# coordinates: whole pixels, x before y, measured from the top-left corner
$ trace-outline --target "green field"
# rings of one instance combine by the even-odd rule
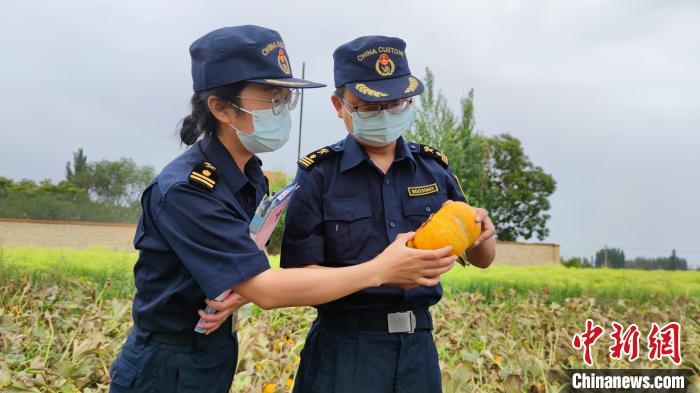
[[[569,269],[557,266],[538,266],[528,267],[494,266],[486,270],[456,266],[444,279],[445,297],[432,311],[445,392],[555,392],[561,386],[563,369],[582,366],[581,354],[571,348],[571,336],[581,331],[587,317],[608,328],[611,321],[638,325],[645,335],[651,323],[681,322],[683,330],[683,366],[692,369],[700,387],[700,272],[678,272],[582,269]],[[119,350],[131,325],[130,309],[133,292],[132,268],[137,254],[96,249],[80,250],[64,249],[0,248],[0,364],[0,391],[74,392],[104,392],[110,383],[107,369]],[[252,313],[239,323],[240,352],[238,368],[232,392],[260,392],[265,386],[273,392],[289,392],[307,329],[315,314],[312,308],[293,308],[264,312],[252,306]],[[651,362],[642,358],[633,363],[609,360],[606,353],[608,342],[595,346],[595,367],[636,368],[675,367],[667,361]]]
[[[525,295],[530,291],[539,291],[546,286],[551,299],[559,301],[569,297],[590,296],[605,299],[616,299],[623,298],[642,301],[653,299],[683,296],[700,297],[700,271],[656,271],[599,269],[571,269],[561,266],[522,266],[494,265],[487,269],[456,266],[444,278],[445,291],[478,292],[488,296],[495,292],[515,290],[517,295]],[[77,277],[102,285],[107,279],[111,279],[110,293],[127,294],[132,290],[132,269],[138,255],[134,252],[107,251],[97,248],[82,250],[68,249],[12,248],[0,250],[0,256],[4,262],[6,274],[17,276],[27,275],[37,279],[60,280],[64,277]],[[271,256],[271,264],[276,267],[279,261],[279,256]]]

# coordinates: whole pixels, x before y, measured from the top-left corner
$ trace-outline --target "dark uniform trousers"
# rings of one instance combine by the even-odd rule
[[[144,392],[183,393],[228,393],[232,383],[237,361],[238,343],[236,333],[230,331],[230,322],[223,325],[209,336],[199,335],[191,335],[192,344],[172,343],[182,341],[190,341],[186,338],[174,336],[172,340],[166,335],[153,335],[135,328],[129,334],[120,354],[109,370],[112,381],[109,393],[139,393]]]
[[[310,330],[301,356],[302,360],[295,382],[294,393],[434,393],[441,392],[441,379],[437,351],[430,329],[417,330],[412,333],[392,333],[357,329],[351,326],[344,327],[325,322],[322,315],[313,324]]]

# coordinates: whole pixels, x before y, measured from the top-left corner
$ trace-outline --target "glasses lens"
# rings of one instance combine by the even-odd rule
[[[290,110],[293,110],[297,105],[299,99],[300,93],[298,89],[291,89],[289,93],[286,97],[286,101],[288,106]]]
[[[395,101],[391,102],[387,105],[387,109],[389,113],[394,114],[400,114],[405,112],[410,106],[411,102],[408,100],[398,100],[400,101]]]
[[[275,92],[271,100],[273,114],[277,114],[281,113],[282,109],[282,107],[286,102],[286,96],[285,94],[280,92]]]
[[[372,117],[377,115],[381,109],[381,105],[371,104],[370,105],[366,105],[358,106],[357,109],[358,115],[363,118],[367,118]]]

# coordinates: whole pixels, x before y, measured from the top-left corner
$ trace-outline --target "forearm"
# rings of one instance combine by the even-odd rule
[[[387,285],[397,287],[405,290],[419,286],[413,282],[409,280],[389,280],[382,285]],[[314,264],[302,267],[304,269],[335,269],[332,267],[325,266]]]
[[[471,265],[481,268],[487,268],[493,261],[495,257],[495,249],[496,241],[494,237],[492,237],[487,239],[481,244],[477,247],[470,250],[466,252],[467,259]]]
[[[328,269],[324,268],[268,270],[237,286],[235,290],[239,293],[264,309],[268,309],[295,306],[304,306],[315,305],[329,302],[369,287],[374,287],[382,284],[378,269],[371,263],[365,263],[348,267]]]

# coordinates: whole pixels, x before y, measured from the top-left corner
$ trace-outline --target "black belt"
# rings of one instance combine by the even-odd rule
[[[382,331],[392,333],[412,333],[416,330],[432,330],[432,319],[428,309],[420,309],[394,313],[368,314],[319,312],[319,322],[337,330],[354,331]]]
[[[182,331],[184,332],[172,333],[150,333],[147,340],[163,344],[171,345],[184,346],[196,346],[196,337],[194,332],[190,332]]]
[[[187,346],[194,346],[198,344],[198,340],[215,340],[217,336],[230,334],[231,330],[232,319],[229,317],[218,329],[209,336],[205,336],[205,334],[196,333],[194,329],[171,333],[166,333],[146,332],[134,326],[134,330],[140,333],[147,337],[146,340],[168,345]]]

